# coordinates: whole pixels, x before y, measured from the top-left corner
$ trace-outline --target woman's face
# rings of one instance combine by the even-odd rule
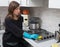
[[[20,6],[16,8],[13,12],[14,15],[19,15],[20,13]]]

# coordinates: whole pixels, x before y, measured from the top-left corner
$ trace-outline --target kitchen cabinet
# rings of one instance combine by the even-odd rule
[[[35,7],[33,6],[39,7],[43,7],[43,0],[29,0],[29,4],[27,5],[31,6]]]
[[[21,3],[21,0],[0,0],[0,6],[8,6],[11,1],[15,1],[19,3]],[[24,2],[25,2],[25,1],[24,0]],[[22,1],[22,3],[23,3],[23,2]]]
[[[56,8],[60,9],[60,0],[49,0],[49,6],[47,7],[52,8]]]
[[[20,6],[26,7],[27,5],[27,1],[29,0],[20,0]]]
[[[11,1],[15,1],[19,3],[20,5],[21,0],[9,0],[8,3],[8,5]]]
[[[30,7],[43,7],[43,0],[21,0],[21,6]]]
[[[0,0],[0,6],[8,6],[8,0]]]
[[[11,1],[15,1],[19,3],[21,7],[22,6],[27,6],[27,0],[9,0],[9,4]]]
[[[17,1],[20,5],[22,7],[43,7],[44,4],[42,3],[44,3],[43,0],[0,0],[0,6],[8,6],[11,1]]]

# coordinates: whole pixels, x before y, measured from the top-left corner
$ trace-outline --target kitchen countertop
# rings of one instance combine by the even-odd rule
[[[44,47],[52,47],[50,46],[58,41],[54,39],[53,39],[45,41],[46,42],[41,42],[37,43],[37,42],[31,39],[23,38],[34,47],[41,47],[39,46]],[[60,43],[58,43],[59,44],[60,46]]]
[[[39,46],[44,47],[52,47],[50,46],[58,41],[54,39],[52,39],[46,41],[38,42],[35,40],[24,38],[28,43],[34,47],[41,47]],[[6,32],[4,30],[0,30],[0,34]],[[58,43],[59,44],[60,46],[60,43]]]

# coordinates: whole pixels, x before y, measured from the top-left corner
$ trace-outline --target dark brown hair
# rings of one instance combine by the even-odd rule
[[[14,1],[10,2],[8,9],[8,12],[7,17],[13,17],[13,12],[19,5],[19,3],[15,1]]]

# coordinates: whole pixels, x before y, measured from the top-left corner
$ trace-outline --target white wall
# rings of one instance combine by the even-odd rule
[[[59,10],[55,9],[42,8],[27,8],[30,9],[30,17],[35,16],[40,17],[42,22],[41,24],[41,28],[46,29],[46,30],[54,33],[54,31],[58,30],[59,26],[58,28],[58,24],[60,23],[60,10],[58,9]],[[5,7],[0,7],[0,15],[2,18],[2,22],[3,22],[5,17],[7,13],[7,8]]]
[[[1,24],[4,22],[4,19],[7,14],[7,9],[8,11],[7,7],[0,7],[0,13],[1,21],[2,23]]]
[[[58,29],[59,28],[58,25],[60,23],[60,10],[56,10],[56,9],[48,9],[48,8],[31,8],[31,12],[32,14],[31,14],[32,16],[37,16],[37,17],[40,17],[42,21],[41,28],[46,29],[46,30],[54,33],[54,31],[55,31],[60,29]],[[32,12],[32,11],[34,11]],[[34,12],[34,13],[33,13]]]

